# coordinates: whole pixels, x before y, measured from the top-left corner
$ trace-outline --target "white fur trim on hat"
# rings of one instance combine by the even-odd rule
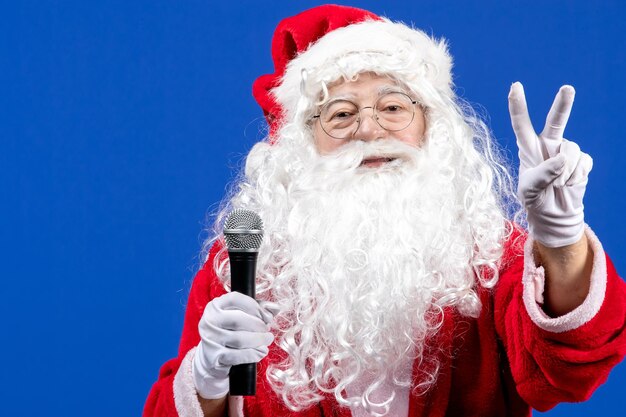
[[[409,85],[428,83],[442,95],[448,96],[452,94],[452,81],[451,76],[452,60],[449,54],[445,40],[437,40],[419,30],[411,28],[401,23],[394,23],[387,19],[380,20],[369,20],[333,30],[325,35],[289,62],[280,85],[273,89],[272,93],[283,108],[287,120],[293,120],[298,107],[299,99],[304,95],[319,95],[323,88],[323,84],[327,85],[343,76],[347,79],[352,79],[356,74],[364,72],[375,72],[381,74],[389,74]]]

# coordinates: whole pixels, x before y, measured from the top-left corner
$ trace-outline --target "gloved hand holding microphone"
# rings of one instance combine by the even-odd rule
[[[256,213],[246,210],[235,210],[229,216],[225,223],[224,233],[230,261],[231,281],[232,292],[212,300],[207,304],[199,324],[200,343],[197,348],[192,365],[193,380],[199,395],[206,399],[216,399],[224,397],[229,392],[234,395],[254,395],[256,387],[256,364],[268,354],[268,347],[275,338],[268,329],[276,310],[271,303],[265,302],[263,306],[254,299],[255,293],[256,262],[263,235],[263,227],[261,219]]]
[[[193,380],[199,395],[206,399],[216,399],[224,397],[229,391],[229,373],[232,366],[247,363],[257,363],[268,354],[268,347],[275,337],[269,331],[269,325],[273,318],[273,314],[268,310],[264,308],[254,299],[238,292],[231,292],[208,302],[199,324],[199,329],[201,341],[197,348],[192,365]]]

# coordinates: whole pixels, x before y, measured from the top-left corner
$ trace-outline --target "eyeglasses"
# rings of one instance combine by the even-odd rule
[[[418,102],[402,92],[389,92],[379,97],[374,105],[360,108],[354,103],[345,99],[331,100],[322,107],[319,114],[312,117],[319,119],[321,126],[325,133],[334,138],[343,140],[352,138],[358,130],[361,122],[361,111],[370,107],[373,111],[373,117],[380,127],[391,132],[401,131],[410,125],[415,115],[415,106]]]

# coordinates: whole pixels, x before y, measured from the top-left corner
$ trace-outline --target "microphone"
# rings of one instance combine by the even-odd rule
[[[225,223],[224,234],[230,262],[231,284],[231,289],[254,298],[256,293],[255,288],[256,267],[258,252],[263,236],[263,226],[262,221],[258,214],[249,210],[237,209],[230,213]],[[247,396],[256,395],[256,378],[257,374],[256,363],[249,363],[232,366],[229,375],[230,395]]]

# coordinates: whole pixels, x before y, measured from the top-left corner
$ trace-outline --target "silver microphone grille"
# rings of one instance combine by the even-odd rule
[[[261,219],[258,214],[249,210],[237,209],[230,213],[225,224],[224,233],[227,249],[235,251],[245,251],[256,252],[260,247],[263,236],[263,224]]]

